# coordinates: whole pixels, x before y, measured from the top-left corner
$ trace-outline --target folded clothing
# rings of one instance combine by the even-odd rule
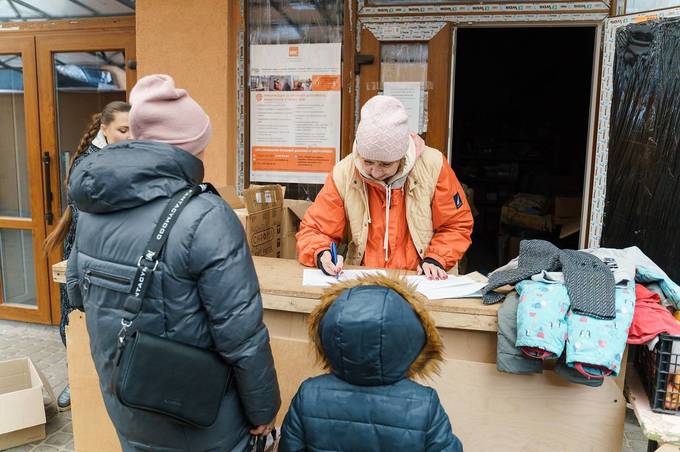
[[[525,280],[516,285],[516,290],[520,296],[517,311],[517,337],[516,344],[526,356],[539,359],[557,359],[563,353],[567,336],[567,327],[566,318],[570,305],[568,293],[565,284],[540,282],[529,280]]]
[[[489,281],[482,291],[485,304],[492,304],[502,301],[503,296],[494,290],[508,284],[514,284],[540,273],[544,270],[550,272],[562,270],[570,300],[572,310],[594,318],[607,319],[615,319],[615,296],[614,292],[615,280],[609,267],[596,256],[578,251],[570,250],[561,250],[550,243],[542,240],[522,240],[520,244],[520,250],[517,268],[494,272],[489,277]]]
[[[617,375],[620,369],[628,331],[633,315],[635,300],[634,282],[630,281],[624,286],[617,287],[615,292],[616,310],[616,318],[609,320],[593,318],[576,312],[570,308],[570,298],[565,285],[557,282],[526,280],[519,283],[516,287],[519,297],[517,312],[517,337],[516,344],[528,358],[541,359],[555,359],[565,353],[565,364],[587,378],[601,379],[608,375]]]
[[[635,288],[636,296],[636,303],[632,323],[629,332],[627,342],[629,344],[643,344],[648,342],[662,333],[667,333],[673,335],[680,335],[680,324],[666,308],[660,304],[660,298],[658,294],[648,289],[641,284],[637,284]]]
[[[635,281],[629,281],[626,286],[617,286],[615,291],[616,311],[616,318],[612,320],[597,319],[570,311],[567,318],[567,328],[569,336],[566,346],[566,364],[595,378],[599,378],[610,373],[615,376],[619,373],[628,335],[628,331],[631,324],[635,307]]]

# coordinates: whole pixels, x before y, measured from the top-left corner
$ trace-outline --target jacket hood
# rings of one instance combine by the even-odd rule
[[[69,178],[69,196],[79,210],[92,213],[104,213],[137,207],[158,198],[168,198],[184,188],[202,182],[204,173],[203,164],[200,160],[183,150],[168,144],[149,141],[124,141],[105,147],[102,151],[88,156],[75,168]]]
[[[309,333],[321,365],[339,378],[351,384],[367,386],[388,385],[405,378],[420,377],[427,378],[438,372],[443,352],[441,339],[433,321],[424,307],[424,298],[403,280],[379,275],[372,275],[333,285],[323,293],[320,303],[311,314],[309,320]]]

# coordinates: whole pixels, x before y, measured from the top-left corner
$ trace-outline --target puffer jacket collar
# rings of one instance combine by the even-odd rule
[[[311,314],[309,318],[309,334],[315,348],[318,360],[322,367],[353,384],[365,385],[384,384],[391,384],[403,378],[430,378],[439,373],[439,366],[443,359],[443,345],[438,331],[424,304],[425,298],[416,291],[414,286],[408,284],[397,276],[371,275],[335,284],[323,292],[320,303]],[[400,296],[413,310],[424,332],[424,344],[415,358],[411,362],[399,363],[394,361],[407,359],[407,353],[386,353],[382,339],[378,353],[373,353],[368,360],[357,367],[357,363],[353,363],[354,367],[352,375],[348,375],[346,370],[338,369],[339,365],[328,356],[322,343],[322,321],[333,305],[346,291],[372,285],[379,289],[390,289]],[[381,336],[404,334],[403,316],[391,316],[389,312],[396,312],[389,309],[382,309],[380,318],[371,317],[371,322],[379,322]],[[343,334],[341,320],[339,319],[332,347],[340,349],[338,354],[345,358],[343,348],[356,347],[356,342],[364,340],[365,336],[353,329],[352,334]],[[375,383],[375,369],[395,368],[401,365],[407,370],[397,378],[383,377],[379,383]],[[377,299],[379,297],[371,297],[365,302],[370,303]],[[376,326],[367,322],[366,329]],[[395,302],[394,297],[390,302]]]
[[[105,147],[102,151],[86,157],[73,171],[69,179],[69,195],[79,210],[91,213],[107,213],[137,207],[159,198],[168,198],[184,188],[202,182],[204,173],[203,163],[191,154],[171,145],[152,141],[124,141]]]

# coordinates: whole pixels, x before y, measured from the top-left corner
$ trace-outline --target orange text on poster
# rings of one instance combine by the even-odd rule
[[[311,91],[340,91],[341,87],[340,76],[338,75],[312,75],[312,82]]]
[[[327,173],[331,171],[336,159],[336,148],[294,147],[253,146],[252,151],[252,170],[257,171],[307,172],[314,173]]]

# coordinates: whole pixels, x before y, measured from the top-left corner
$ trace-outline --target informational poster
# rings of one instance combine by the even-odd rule
[[[341,83],[341,43],[328,44],[254,45],[250,47],[250,180],[256,182],[289,182],[322,184],[340,155]]]
[[[407,111],[409,128],[410,132],[423,133],[423,98],[422,94],[423,90],[421,82],[386,82],[383,83],[383,94],[391,96],[400,100]]]

